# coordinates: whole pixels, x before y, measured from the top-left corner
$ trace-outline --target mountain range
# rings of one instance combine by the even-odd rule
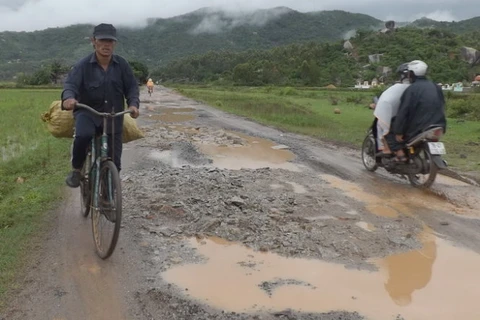
[[[146,28],[118,28],[119,41],[117,47],[117,53],[131,60],[143,62],[151,69],[163,66],[174,60],[188,56],[202,54],[212,50],[242,51],[249,49],[266,49],[283,45],[308,41],[324,42],[350,38],[358,29],[383,30],[386,22],[368,15],[337,10],[302,13],[285,7],[279,7],[270,9],[258,10],[247,12],[228,12],[209,8],[205,8],[183,15],[165,19],[149,19]],[[32,32],[0,32],[0,79],[10,79],[19,72],[29,73],[55,60],[70,65],[93,50],[89,41],[93,25],[83,24],[60,28],[53,28]],[[455,22],[440,22],[424,18],[409,23],[403,22],[396,22],[397,27],[409,25],[421,28],[445,29],[457,33],[463,33],[476,30],[480,27],[480,16],[471,19]]]

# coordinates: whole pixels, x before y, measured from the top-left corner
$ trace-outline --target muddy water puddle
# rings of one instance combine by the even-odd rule
[[[164,108],[160,110],[162,113],[158,115],[149,115],[149,119],[157,120],[170,123],[186,122],[194,120],[197,116],[194,114],[189,114],[197,109],[189,108]]]
[[[290,151],[288,146],[283,145],[279,145],[270,140],[251,136],[237,132],[229,131],[220,129],[215,131],[208,130],[202,127],[197,127],[185,126],[181,124],[163,124],[160,126],[172,132],[181,133],[178,137],[191,141],[198,149],[202,153],[212,160],[211,166],[223,169],[232,170],[269,168],[276,169],[283,169],[296,172],[302,171],[302,166],[291,162],[296,157],[294,153]],[[292,189],[294,193],[305,193],[308,191],[301,185],[294,182],[288,182],[287,188]],[[153,116],[154,117],[160,117],[163,115]]]
[[[235,132],[234,134],[246,141],[242,144],[220,145],[205,143],[198,143],[201,152],[212,158],[214,166],[223,169],[235,170],[246,169],[255,169],[267,167],[279,169],[283,169],[297,172],[301,171],[298,165],[289,162],[296,157],[291,151],[284,149],[284,146],[278,146],[274,141],[246,135]],[[298,187],[296,191],[302,191]]]
[[[364,203],[366,208],[369,212],[382,217],[395,218],[400,214],[411,215],[422,209],[429,210],[434,210],[474,217],[479,217],[480,213],[475,209],[469,206],[462,206],[452,203],[440,198],[432,192],[420,190],[409,186],[402,186],[383,183],[380,188],[370,184],[372,191],[370,192],[365,188],[355,183],[347,181],[331,175],[320,175],[321,178],[335,188],[341,190],[348,196],[356,200]]]
[[[190,239],[189,243],[206,261],[202,264],[180,265],[161,274],[167,282],[175,284],[184,292],[187,288],[190,296],[219,309],[234,312],[278,311],[288,308],[304,312],[314,312],[319,313],[341,310],[359,313],[372,319],[392,319],[399,314],[408,319],[480,319],[480,314],[477,299],[480,293],[480,279],[478,275],[480,264],[480,256],[461,248],[454,247],[449,243],[425,232],[421,235],[422,249],[390,256],[382,259],[371,260],[380,270],[371,272],[347,269],[342,265],[315,260],[282,257],[276,254],[257,252],[240,245],[216,238],[212,239]]]

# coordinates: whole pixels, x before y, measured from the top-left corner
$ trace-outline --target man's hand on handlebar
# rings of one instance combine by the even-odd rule
[[[131,112],[131,117],[135,119],[139,116],[139,110],[138,108],[134,106],[131,106],[128,108]]]
[[[76,99],[71,98],[69,99],[65,99],[67,100],[63,101],[63,109],[66,110],[73,110],[78,102]]]
[[[95,114],[98,116],[106,116],[108,117],[112,115],[110,113],[106,113],[98,112],[97,110],[93,109],[87,105],[80,104],[77,100],[76,100],[72,98],[70,99],[66,99],[63,103],[62,105],[64,110],[75,110],[75,108],[82,108],[86,109]],[[128,112],[130,113],[132,118],[136,119],[139,115],[139,110],[138,108],[134,106],[129,106],[128,111],[126,110],[122,112],[117,113],[113,116],[119,116],[124,114]]]

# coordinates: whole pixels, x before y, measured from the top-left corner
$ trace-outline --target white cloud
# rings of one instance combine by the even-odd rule
[[[348,31],[343,35],[343,39],[346,40],[347,40],[351,39],[351,38],[356,36],[357,31],[353,29]]]
[[[443,10],[438,10],[425,14],[420,14],[416,15],[416,19],[423,17],[438,21],[447,21],[449,22],[458,20],[452,13],[451,11]]]
[[[460,20],[449,10],[437,10],[430,12],[425,12],[417,13],[410,15],[387,15],[384,20],[393,20],[399,22],[410,22],[424,17],[429,19],[441,22],[442,21],[448,21],[446,22],[456,21]]]
[[[195,34],[206,33],[219,33],[223,30],[228,27],[228,25],[227,21],[222,20],[220,16],[216,15],[215,15],[204,18],[201,22],[201,23],[191,32]]]
[[[269,22],[272,19],[280,16],[288,12],[288,9],[280,8],[273,10],[252,11],[244,9],[236,10],[231,8],[219,13],[218,11],[210,10],[207,11],[208,14],[192,32],[195,34],[204,33],[218,33],[224,30],[233,28],[238,26],[245,25],[262,26]]]

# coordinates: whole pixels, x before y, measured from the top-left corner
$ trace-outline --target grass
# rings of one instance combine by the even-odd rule
[[[14,286],[15,277],[28,257],[29,248],[32,244],[32,240],[42,227],[48,213],[53,207],[56,201],[62,199],[60,190],[69,167],[69,149],[70,141],[53,138],[47,130],[40,118],[41,113],[47,111],[51,102],[58,99],[60,90],[40,90],[2,89],[0,93],[0,111],[2,115],[0,119],[0,267],[0,308],[4,307],[1,301],[8,289]]]
[[[10,82],[0,81],[0,90],[3,89],[30,89],[35,90],[44,89],[49,90],[53,89],[57,89],[61,90],[63,85],[59,84],[55,84],[38,86],[28,85],[20,85],[14,82]]]
[[[180,93],[188,97],[201,101],[225,111],[247,117],[264,124],[276,127],[285,130],[312,136],[332,142],[345,144],[359,149],[364,138],[366,131],[373,121],[373,112],[368,107],[373,96],[373,92],[365,92],[302,88],[257,87],[253,88],[239,87],[221,87],[176,85],[175,89]],[[448,153],[445,158],[451,167],[465,171],[478,171],[480,167],[480,122],[448,119],[447,134],[443,137]],[[336,108],[340,110],[340,114],[333,113]]]

